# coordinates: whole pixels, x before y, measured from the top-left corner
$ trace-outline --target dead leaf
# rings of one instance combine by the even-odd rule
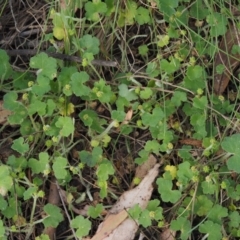
[[[175,240],[176,232],[168,228],[167,228],[160,234],[159,239],[160,240]]]
[[[48,199],[48,203],[50,203],[54,205],[58,205],[60,202],[60,198],[58,190],[56,183],[56,181],[54,177],[52,177],[51,180],[50,186]],[[48,235],[50,240],[54,240],[55,238],[56,228],[51,227],[47,227],[44,231],[44,234]]]
[[[0,101],[0,124],[2,124],[2,125],[6,123],[7,121],[7,117],[13,113],[9,110],[4,109],[3,106],[3,101]]]
[[[125,125],[129,123],[129,122],[132,118],[133,113],[133,109],[129,109],[125,116],[124,121],[123,120],[122,125]]]
[[[229,82],[232,74],[236,67],[239,65],[240,61],[240,54],[238,53],[233,55],[231,52],[233,45],[235,45],[239,46],[240,44],[240,31],[233,25],[231,25],[226,33],[223,37],[219,46],[219,50],[217,54],[215,56],[214,62],[215,66],[214,85],[214,91],[217,95],[221,95],[225,90],[228,85]],[[216,67],[221,64],[225,65],[225,69],[223,73],[219,74],[216,71]]]
[[[148,160],[143,163],[143,164],[138,166],[136,169],[135,175],[134,178],[137,178],[141,180],[145,177],[149,170],[152,169],[157,162],[157,159],[151,154],[148,159]],[[132,182],[130,187],[132,188],[134,186],[134,182]]]
[[[143,209],[145,209],[151,196],[153,189],[152,184],[157,175],[158,175],[160,164],[156,164],[147,174],[139,185],[133,189],[126,192],[122,194],[118,201],[112,208],[102,224],[100,225],[96,234],[91,240],[114,240],[118,239],[125,240],[129,240],[133,239],[138,228],[138,224],[133,220],[128,217],[126,210],[132,207],[137,204]],[[106,234],[103,237],[103,233],[108,233]]]
[[[195,147],[202,148],[202,141],[201,140],[193,139],[183,139],[179,141],[181,144],[194,146]]]

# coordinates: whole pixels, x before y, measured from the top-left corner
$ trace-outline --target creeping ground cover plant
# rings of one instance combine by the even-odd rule
[[[99,224],[113,214],[111,206],[118,206],[119,199],[130,191],[134,192],[152,169],[160,167],[153,182],[150,199],[142,199],[144,203],[126,207],[114,215],[120,223],[127,218],[135,225],[136,238],[158,239],[170,232],[175,239],[202,239],[217,240],[238,239],[240,235],[239,226],[240,174],[239,93],[238,69],[239,50],[235,42],[239,35],[238,17],[240,7],[238,1],[223,1],[153,0],[139,1],[133,0],[55,1],[44,1],[48,7],[45,13],[47,17],[41,25],[41,35],[29,34],[25,28],[16,34],[20,42],[15,55],[13,43],[5,44],[6,40],[0,42],[0,114],[6,116],[0,118],[0,239],[83,239],[87,237],[94,239]],[[14,20],[15,8],[11,11],[11,3],[3,2],[0,17],[10,11]],[[31,44],[21,43],[23,36],[28,43],[35,37],[39,40],[37,49],[32,49]],[[109,234],[119,226],[111,225],[106,227]],[[152,155],[155,160],[148,160]],[[221,62],[219,56],[225,59]]]

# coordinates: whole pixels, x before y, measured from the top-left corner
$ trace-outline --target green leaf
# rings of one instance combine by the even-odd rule
[[[181,102],[185,102],[187,101],[187,97],[186,92],[176,91],[175,90],[171,99],[171,103],[172,101],[176,107],[178,107],[183,103]]]
[[[239,143],[240,141],[240,134],[235,134],[229,137],[225,137],[221,144],[222,147],[225,151],[230,153],[234,155],[229,158],[227,162],[227,166],[229,170],[234,171],[238,173],[240,173],[240,166],[239,157],[238,157],[240,153]]]
[[[229,153],[239,155],[240,153],[239,143],[240,141],[240,134],[234,134],[228,137],[225,137],[221,144],[221,145],[223,149],[224,150]]]
[[[222,218],[223,218],[228,216],[228,209],[218,204],[217,204],[213,206],[208,215],[208,219],[214,222],[215,223],[217,223],[221,225],[222,223]]]
[[[71,76],[75,73],[79,71],[78,70],[75,66],[71,66],[69,67],[64,67],[62,68],[60,73],[58,77],[58,80],[62,87],[70,83]]]
[[[13,184],[12,176],[11,178],[10,174],[9,167],[8,167],[5,165],[0,165],[0,195],[5,196],[5,194],[6,196],[8,189],[9,191]]]
[[[63,216],[62,216],[60,208],[56,206],[51,204],[46,204],[43,209],[48,216],[47,217],[43,219],[43,223],[45,228],[50,227],[54,227],[55,229],[62,220],[63,222]]]
[[[112,95],[113,94],[110,86],[105,84],[107,82],[102,79],[100,79],[100,80],[94,83],[93,93],[94,93],[96,100],[97,98],[100,102],[105,103],[109,103],[111,99]]]
[[[139,224],[140,224],[145,228],[146,228],[152,225],[152,221],[150,216],[150,212],[146,209],[145,210],[144,209],[140,215],[139,219],[138,220]]]
[[[150,20],[149,10],[141,6],[137,9],[137,13],[135,18],[138,24],[141,25],[145,24],[150,23],[151,18]]]
[[[234,211],[229,214],[230,223],[229,221],[229,226],[233,228],[239,228],[240,222],[240,215],[238,211]]]
[[[207,8],[202,0],[197,0],[192,4],[191,5],[190,11],[189,11],[191,16],[199,20],[199,21],[205,19],[206,17],[209,13],[209,9]]]
[[[100,179],[102,181],[106,181],[109,177],[109,175],[113,175],[115,171],[114,170],[113,166],[112,165],[109,161],[103,161],[98,167],[96,174],[97,174],[99,180]]]
[[[71,117],[59,117],[55,124],[56,127],[60,129],[60,135],[64,137],[68,137],[69,135],[73,134],[74,130],[74,126],[73,121]]]
[[[25,192],[24,190],[24,195],[23,193],[24,199],[25,201],[33,197],[34,194],[38,194],[37,193],[38,188],[36,187],[29,187]]]
[[[178,165],[178,169],[179,168],[177,172],[178,180],[180,183],[186,186],[191,180],[194,174],[193,173],[191,169],[191,166],[189,162],[186,161]]]
[[[15,171],[21,171],[25,169],[26,169],[27,165],[27,161],[25,157],[22,156],[17,158],[13,155],[9,156],[8,159],[7,164],[15,169]]]
[[[73,91],[76,96],[88,96],[90,92],[90,88],[83,84],[89,80],[89,75],[87,73],[82,71],[83,72],[78,72],[74,73],[71,77],[71,79],[70,83]]]
[[[199,232],[203,233],[208,234],[208,240],[220,240],[222,239],[222,235],[221,230],[222,230],[222,226],[216,223],[214,223],[211,221],[208,220],[206,221],[200,225],[199,230]]]
[[[151,89],[152,88],[147,87],[145,88],[144,89],[140,91],[140,98],[143,99],[149,99],[151,96],[152,98],[153,92]]]
[[[218,13],[220,12],[210,12],[212,13],[207,16],[206,20],[209,24],[211,26],[210,33],[212,37],[217,37],[226,33],[227,29],[227,27],[228,21],[224,14]]]
[[[100,147],[96,147],[90,152],[83,150],[79,153],[79,155],[81,162],[86,164],[90,167],[94,167],[99,160],[101,160],[102,156],[102,149]]]
[[[5,94],[3,98],[4,103],[3,105],[4,109],[7,109],[13,111],[18,109],[16,108],[18,108],[20,104],[17,100],[18,98],[18,94],[16,92],[12,91],[10,92]]]
[[[0,50],[0,63],[1,61],[0,68],[0,80],[4,80],[9,78],[12,72],[12,68],[10,63],[9,62],[9,57],[6,52],[7,51],[5,51],[1,49]]]
[[[98,204],[94,207],[95,206],[89,206],[87,214],[89,214],[87,215],[95,219],[100,216],[100,215],[104,209],[102,204]]]
[[[151,62],[147,64],[146,72],[148,76],[153,78],[158,76],[160,73],[159,67],[156,62]]]
[[[56,178],[59,179],[65,179],[67,175],[67,172],[65,168],[66,168],[68,162],[66,158],[62,157],[57,157],[53,160],[55,160],[53,164],[53,170]]]
[[[35,240],[50,240],[49,236],[46,234],[41,234],[41,235],[35,238]]]
[[[129,102],[133,100],[136,100],[138,98],[135,92],[133,91],[131,91],[127,88],[129,87],[125,84],[120,84],[118,87],[119,91],[119,95],[122,97],[123,97],[129,101]]]
[[[81,38],[80,38],[79,42],[80,40],[80,47],[85,51],[83,52],[93,53],[91,54],[95,55],[99,53],[99,46],[100,44],[99,39],[88,34],[86,35],[85,35]]]
[[[172,58],[170,62],[165,59],[162,59],[160,62],[161,70],[167,73],[168,74],[172,74],[179,69],[180,65],[180,64],[179,60],[175,59],[176,58]]]
[[[149,49],[147,45],[145,44],[143,45],[142,45],[138,47],[138,51],[141,56],[147,56],[148,54]]]
[[[37,174],[40,173],[45,173],[43,172],[49,169],[49,157],[48,153],[44,152],[40,152],[42,153],[39,153],[39,160],[32,158],[29,159],[29,161],[28,165],[32,170],[32,172]]]
[[[180,231],[181,233],[181,240],[187,240],[188,238],[191,233],[191,224],[189,220],[183,217],[180,217],[175,220],[173,220],[172,219],[171,224],[170,228],[175,231]]]
[[[206,76],[206,74],[204,70],[201,66],[197,65],[195,66],[190,66],[188,67],[186,76],[184,79],[184,85],[186,88],[195,92],[197,92],[198,89],[205,89],[206,81],[205,82]]]
[[[37,113],[41,116],[45,115],[46,111],[46,103],[39,100],[35,100],[29,105],[28,110],[29,115],[33,115],[33,114]]]
[[[8,204],[6,200],[3,198],[5,197],[0,194],[0,210],[2,211],[6,209]]]
[[[218,189],[217,185],[211,182],[206,181],[202,181],[201,184],[202,189],[204,194],[214,194],[217,190]]]
[[[24,106],[20,105],[19,105],[18,109],[16,109],[14,113],[8,117],[8,121],[9,123],[14,125],[15,124],[21,124],[23,121],[28,115],[27,109]]]
[[[131,218],[135,220],[139,219],[139,217],[142,211],[141,206],[140,208],[139,204],[135,204],[133,207],[128,210],[128,213]]]
[[[165,114],[161,108],[159,107],[155,107],[152,112],[152,114],[151,114],[148,112],[147,111],[142,114],[142,122],[144,125],[154,127],[159,125],[160,121],[161,121],[165,118]]]
[[[203,96],[199,97],[195,97],[193,100],[193,107],[204,110],[207,108],[208,101],[206,96]]]
[[[147,207],[147,208],[149,211],[153,211],[157,210],[158,207],[160,203],[160,201],[156,199],[149,201]]]
[[[24,138],[22,137],[19,138],[14,140],[12,145],[11,148],[16,151],[20,153],[21,154],[22,154],[26,153],[29,149],[29,145],[26,143],[24,143]]]
[[[41,53],[35,56],[30,59],[30,67],[35,69],[39,69],[38,74],[38,75],[42,75],[47,77],[50,79],[52,79],[56,77],[57,75],[57,62],[55,58],[49,57],[48,56],[46,53]]]
[[[32,87],[32,92],[39,96],[42,96],[51,90],[50,81],[51,80],[47,77],[43,75],[38,75],[37,77],[37,81]]]
[[[85,4],[86,16],[88,20],[90,20],[95,21],[95,22],[100,20],[100,14],[107,12],[107,7],[106,3],[105,3],[100,0],[98,0],[91,2],[89,1]]]
[[[158,191],[160,194],[163,201],[166,202],[176,203],[180,198],[181,196],[181,192],[177,190],[172,190],[173,185],[171,180],[162,178],[158,178],[156,184],[157,182],[158,187]]]
[[[169,21],[169,17],[176,13],[175,8],[179,7],[178,6],[179,0],[170,0],[172,1],[166,0],[160,0],[156,3],[158,3],[159,9],[164,15],[164,18],[168,21]]]
[[[160,150],[160,145],[158,141],[156,140],[148,140],[145,145],[144,150],[148,152],[159,152]]]
[[[209,198],[208,200],[208,197],[204,195],[201,195],[196,198],[195,203],[194,212],[199,216],[207,216],[211,209],[212,209],[213,203]]]
[[[3,240],[7,239],[5,235],[5,228],[3,224],[3,222],[4,221],[0,220],[0,236],[1,240]]]
[[[76,217],[70,222],[71,226],[72,227],[77,229],[76,234],[77,237],[80,238],[81,238],[88,235],[90,230],[91,230],[91,222],[87,219],[82,216],[78,216]]]

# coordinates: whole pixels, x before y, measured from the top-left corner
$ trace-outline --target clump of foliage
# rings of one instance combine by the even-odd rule
[[[212,63],[217,47],[218,38],[226,33],[229,20],[235,21],[227,1],[218,2],[178,0],[148,0],[143,4],[136,0],[118,1],[101,0],[72,2],[64,9],[59,10],[52,8],[49,14],[53,29],[52,33],[45,35],[43,40],[52,43],[51,48],[69,54],[76,54],[82,58],[82,64],[66,62],[53,58],[42,52],[30,59],[29,66],[33,71],[19,72],[11,67],[9,56],[4,50],[0,50],[0,74],[4,108],[12,112],[7,122],[15,131],[11,147],[19,155],[10,155],[6,161],[0,164],[0,239],[8,239],[8,233],[20,232],[30,236],[35,225],[43,224],[44,228],[58,226],[64,219],[60,208],[45,201],[46,183],[52,176],[70,195],[77,192],[70,182],[77,177],[86,190],[87,196],[92,201],[90,185],[95,187],[99,193],[99,203],[89,208],[86,217],[71,215],[71,227],[79,238],[88,235],[95,219],[101,218],[106,196],[114,198],[113,187],[121,189],[120,184],[114,176],[117,172],[118,164],[112,157],[119,139],[132,140],[135,133],[149,135],[133,163],[139,165],[145,162],[151,153],[165,160],[164,172],[156,179],[157,193],[143,212],[137,205],[128,212],[144,228],[154,226],[160,229],[168,227],[177,232],[179,239],[186,239],[195,234],[209,240],[232,239],[240,237],[239,225],[240,221],[238,202],[240,198],[240,183],[237,175],[240,171],[240,166],[238,161],[240,136],[237,132],[239,125],[239,114],[237,110],[239,99],[238,91],[231,99],[227,96],[215,96],[212,91],[212,85],[214,74]],[[120,59],[118,68],[108,68],[108,75],[104,74],[103,67],[97,67],[92,63],[99,58],[114,59],[114,53]],[[70,155],[71,151],[83,143],[85,147],[77,151],[77,158]],[[24,212],[27,203],[31,203],[30,215],[26,216]],[[130,108],[133,112],[132,118],[126,122],[126,115]],[[75,8],[83,14],[81,18],[75,18]],[[57,40],[64,42],[61,50],[56,44]],[[78,125],[85,136],[76,132]],[[47,235],[41,235],[37,239],[48,239]],[[38,216],[39,209],[44,212],[43,217]],[[72,96],[78,99],[79,103],[73,103]],[[140,63],[134,65],[135,58],[139,59]],[[105,110],[99,110],[96,105]]]

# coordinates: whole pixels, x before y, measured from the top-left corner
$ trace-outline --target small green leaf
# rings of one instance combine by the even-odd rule
[[[195,66],[190,66],[188,67],[186,76],[184,79],[184,86],[188,89],[197,92],[198,89],[205,89],[206,81],[205,83],[206,78],[206,74],[204,70],[201,66],[197,65]]]
[[[62,216],[60,208],[56,206],[51,204],[46,204],[43,209],[48,216],[47,217],[43,219],[43,223],[45,228],[50,227],[54,227],[55,229],[62,220],[63,222],[63,216]]]
[[[151,62],[147,64],[146,72],[149,77],[153,77],[153,78],[158,76],[160,73],[159,67],[156,62]]]
[[[173,184],[172,185],[172,180],[162,178],[158,178],[157,181],[158,188],[158,192],[159,192],[163,201],[166,202],[176,203],[180,198],[181,196],[181,192],[177,190],[172,190]]]
[[[194,212],[199,216],[207,216],[211,209],[212,209],[213,203],[206,195],[201,195],[196,198],[195,203]]]
[[[55,124],[56,127],[60,129],[60,135],[64,137],[68,137],[69,135],[73,134],[74,128],[74,126],[73,121],[71,117],[59,117],[56,123]]]
[[[119,90],[119,95],[122,97],[126,98],[129,102],[133,100],[136,100],[138,98],[135,92],[134,91],[130,91],[128,88],[128,86],[124,84],[121,84],[118,86]]]
[[[72,227],[77,229],[76,234],[78,238],[81,238],[88,235],[90,230],[91,230],[91,222],[87,219],[82,216],[78,216],[76,217],[72,220],[71,221],[71,227]]]
[[[73,91],[76,96],[88,96],[90,92],[90,88],[83,84],[89,80],[89,75],[85,72],[76,72],[71,77],[71,79],[70,83]]]
[[[57,75],[57,62],[55,58],[49,57],[48,56],[46,53],[41,53],[35,56],[30,59],[30,67],[35,69],[39,69],[39,75],[43,75],[51,79],[55,78]]]
[[[11,178],[10,174],[9,167],[8,167],[5,165],[0,165],[0,195],[5,196],[5,194],[6,196],[8,189],[9,191],[13,184],[12,176]]]
[[[181,238],[182,240],[186,240],[188,239],[190,234],[191,234],[191,224],[189,220],[183,217],[180,217],[175,220],[173,220],[172,219],[171,224],[170,228],[175,231],[181,231]]]
[[[0,238],[3,240],[7,239],[5,235],[5,228],[3,224],[3,222],[4,221],[0,220]]]
[[[25,192],[24,190],[24,195],[23,193],[24,199],[25,201],[33,197],[34,194],[38,194],[37,193],[38,188],[36,187],[29,187]]]
[[[84,52],[93,53],[91,54],[95,55],[99,53],[99,46],[100,44],[99,39],[88,34],[86,35],[84,35],[81,39],[80,37],[79,43],[80,41],[80,46],[83,50]],[[90,3],[89,1],[88,3]]]
[[[186,102],[187,101],[187,97],[186,92],[176,91],[174,91],[173,95],[171,99],[171,100],[177,108],[178,107],[182,104],[182,102]]]
[[[240,143],[240,134],[234,134],[228,137],[225,137],[221,144],[222,147],[226,152],[238,155],[240,154],[239,141]]]
[[[98,204],[94,207],[95,206],[90,206],[88,209],[88,214],[87,212],[88,216],[89,216],[95,219],[102,213],[103,209],[104,209],[102,204]]]
[[[221,226],[222,222],[222,218],[227,217],[228,215],[228,209],[218,204],[217,204],[213,206],[208,215],[208,219],[214,222],[215,223],[219,223]]]
[[[148,99],[153,95],[153,91],[151,90],[152,89],[147,87],[145,88],[141,91],[140,92],[140,98],[143,99]]]
[[[43,96],[43,95],[51,90],[50,81],[50,79],[44,75],[38,75],[37,77],[37,81],[32,87],[32,92],[39,96]]]
[[[222,232],[221,234],[222,227],[221,225],[208,220],[206,221],[200,225],[199,230],[202,233],[208,234],[208,240],[221,240],[222,238]]]
[[[137,9],[137,13],[135,17],[135,18],[138,24],[141,25],[145,24],[150,23],[151,17],[150,19],[149,10],[141,6]]]
[[[141,56],[147,56],[149,50],[148,46],[144,44],[145,45],[142,45],[138,47],[138,51]]]
[[[95,22],[100,20],[100,14],[106,13],[107,11],[107,7],[106,3],[101,1],[102,0],[96,0],[98,1],[89,2],[89,1],[85,4],[86,16],[88,20],[90,20],[95,21]]]
[[[42,153],[39,153],[39,160],[32,158],[29,159],[29,161],[28,165],[32,170],[32,172],[37,174],[40,173],[44,173],[44,171],[49,169],[49,157],[48,153],[44,152],[40,152]]]
[[[207,108],[208,101],[206,96],[203,96],[199,97],[195,97],[193,100],[193,107],[204,110]]]
[[[143,210],[141,214],[140,215],[140,216],[138,220],[139,224],[140,224],[145,228],[146,228],[152,225],[152,221],[151,219],[149,210],[145,209],[146,210]]]
[[[240,222],[240,215],[238,211],[234,211],[229,214],[230,223],[229,221],[229,226],[235,228],[239,228]]]
[[[98,179],[101,179],[101,181],[104,181],[108,179],[109,177],[109,175],[113,175],[115,171],[114,170],[113,166],[112,165],[109,161],[103,161],[99,166],[96,173],[98,177]]]
[[[29,145],[26,143],[24,143],[24,138],[22,137],[19,138],[14,140],[12,145],[11,148],[16,151],[20,153],[21,154],[22,154],[26,153],[29,149]]]
[[[41,116],[45,115],[46,111],[46,103],[43,102],[39,100],[35,100],[29,105],[28,110],[29,115],[33,115],[33,114],[37,113]]]
[[[165,59],[162,59],[160,62],[161,70],[167,73],[168,74],[172,74],[178,70],[180,66],[180,64],[179,60],[178,60],[174,58],[172,58],[170,62]]]
[[[66,158],[61,157],[57,157],[53,160],[55,160],[53,164],[53,170],[56,178],[59,179],[65,179],[67,175],[67,172],[65,168],[66,168],[67,164],[67,162],[68,162]]]
[[[225,15],[218,12],[210,12],[212,13],[207,16],[206,20],[209,24],[211,26],[210,33],[212,37],[217,37],[226,33],[227,29],[228,20]]]
[[[0,63],[1,61],[0,68],[0,79],[3,80],[8,79],[10,76],[12,72],[12,68],[10,63],[9,62],[9,57],[6,52],[7,51],[5,51],[1,49],[0,50]]]
[[[5,94],[3,98],[4,103],[3,105],[4,109],[7,109],[13,111],[18,109],[16,108],[18,108],[20,104],[17,100],[18,98],[18,94],[16,92],[12,91],[10,92]]]

